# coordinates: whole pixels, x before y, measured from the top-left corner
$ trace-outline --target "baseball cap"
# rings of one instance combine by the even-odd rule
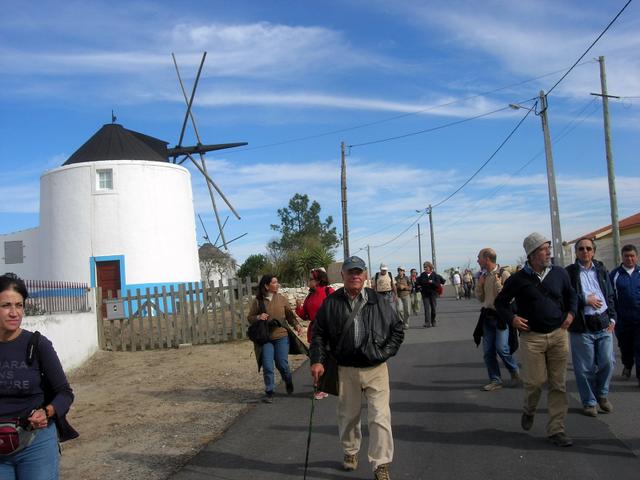
[[[366,265],[364,261],[360,257],[356,256],[351,256],[344,260],[342,267],[342,271],[346,271],[354,269],[366,270]]]
[[[388,270],[388,268],[386,264],[382,263],[380,265],[380,270],[382,271],[384,270]]]

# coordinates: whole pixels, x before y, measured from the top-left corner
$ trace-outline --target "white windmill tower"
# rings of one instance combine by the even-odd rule
[[[240,217],[207,172],[204,152],[247,145],[243,142],[213,145],[202,145],[191,110],[205,55],[200,65],[192,93],[187,101],[187,109],[178,144],[171,149],[165,141],[127,129],[114,122],[103,126],[60,167],[46,172],[41,176],[40,213],[40,278],[68,278],[102,287],[105,291],[167,286],[179,283],[200,281],[200,273],[190,172],[180,164],[187,159],[191,160],[206,180],[225,249],[227,244],[218,214],[212,188],[217,191],[236,216]],[[190,117],[199,143],[194,146],[182,146],[187,121]]]

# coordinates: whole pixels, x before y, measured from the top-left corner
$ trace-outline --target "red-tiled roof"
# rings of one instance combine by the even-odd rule
[[[640,212],[625,218],[619,221],[619,227],[620,231],[636,226],[640,225]],[[578,239],[586,237],[593,238],[597,238],[603,234],[606,234],[610,232],[612,227],[611,224],[586,234],[580,236],[573,240],[566,242],[569,244],[574,244]]]

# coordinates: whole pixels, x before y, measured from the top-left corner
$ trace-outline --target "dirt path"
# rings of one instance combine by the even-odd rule
[[[191,347],[181,349],[130,353],[116,352],[99,352],[86,366],[70,375],[70,382],[77,397],[69,416],[70,423],[81,433],[81,438],[62,444],[61,478],[77,480],[145,479],[152,480],[165,478],[194,455],[208,442],[222,435],[237,417],[258,401],[263,391],[262,375],[258,373],[252,343],[247,340],[221,344]],[[303,356],[289,357],[292,368],[296,368],[307,358]]]

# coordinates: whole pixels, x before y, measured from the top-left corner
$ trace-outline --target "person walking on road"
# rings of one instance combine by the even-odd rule
[[[368,458],[373,467],[375,480],[390,480],[389,469],[393,459],[394,448],[391,425],[389,376],[386,361],[397,353],[404,338],[403,324],[396,312],[384,298],[372,289],[363,287],[367,276],[365,262],[356,255],[345,259],[342,268],[343,287],[325,300],[317,314],[310,351],[311,375],[316,386],[324,373],[329,350],[338,364],[339,394],[337,415],[340,441],[344,453],[343,468],[349,472],[358,468],[358,455],[362,438],[361,425],[362,393],[364,393],[368,406],[368,419],[369,439]]]
[[[395,283],[397,291],[398,301],[398,312],[403,322],[404,329],[409,329],[409,324],[410,296],[412,288],[409,278],[405,275],[405,271],[403,267],[398,267],[398,274],[395,279]]]
[[[473,276],[470,270],[468,268],[464,273],[462,279],[463,279],[464,297],[467,299],[471,299],[471,295],[473,290]]]
[[[410,294],[411,300],[411,309],[412,315],[418,315],[420,312],[420,306],[419,291],[417,283],[418,277],[417,270],[412,268],[410,271],[410,276],[409,278],[411,286],[411,290]]]
[[[385,298],[395,310],[396,308],[397,291],[393,276],[388,270],[387,264],[381,263],[380,266],[380,271],[375,275],[373,285],[374,290]]]
[[[288,361],[288,356],[290,352],[290,347],[288,330],[284,325],[285,321],[299,333],[301,329],[286,297],[278,293],[279,285],[278,280],[274,275],[268,274],[262,277],[258,285],[256,297],[250,308],[247,319],[250,324],[259,321],[269,321],[269,341],[261,345],[254,343],[255,353],[259,371],[262,367],[265,387],[264,403],[273,403],[275,380],[274,363],[282,378],[285,383],[287,394],[293,394],[294,387]]]
[[[453,273],[452,282],[454,286],[456,295],[456,299],[459,300],[461,299],[463,295],[462,284],[462,279],[460,274],[457,270]]]
[[[483,248],[478,255],[477,260],[482,272],[475,290],[475,295],[482,304],[479,322],[482,329],[482,339],[485,365],[486,365],[490,382],[481,389],[485,391],[492,391],[502,388],[503,384],[497,356],[500,357],[505,367],[509,371],[511,378],[511,386],[515,387],[520,384],[519,366],[512,355],[509,343],[509,330],[507,322],[498,316],[494,302],[496,297],[503,287],[504,282],[509,278],[509,273],[505,271],[501,276],[497,264],[497,254],[492,248]]]
[[[581,238],[575,243],[576,262],[566,267],[572,285],[578,295],[578,306],[576,317],[569,328],[572,360],[576,382],[583,407],[583,414],[593,417],[597,416],[599,406],[602,413],[610,413],[614,408],[608,399],[609,385],[613,372],[613,347],[612,334],[616,321],[613,290],[608,273],[603,263],[594,259],[597,244],[590,238]]]
[[[551,265],[551,242],[539,233],[532,233],[524,239],[523,246],[528,259],[524,268],[510,277],[505,283],[495,302],[496,309],[501,318],[520,331],[521,372],[525,393],[521,427],[527,431],[532,428],[543,385],[548,382],[548,402],[549,420],[547,424],[547,434],[550,441],[557,446],[568,447],[574,443],[565,433],[565,421],[568,405],[566,390],[567,359],[569,350],[567,330],[575,317],[577,306],[577,297],[565,268]],[[517,313],[513,312],[511,305],[512,299],[516,300]]]
[[[328,296],[334,292],[333,288],[329,286],[329,282],[327,274],[324,270],[318,269],[313,269],[310,273],[310,277],[308,281],[309,293],[304,300],[300,299],[296,299],[296,313],[302,320],[310,320],[307,329],[307,341],[310,345],[313,333],[313,325],[317,312],[324,301]],[[328,396],[327,392],[318,391],[314,394],[316,400],[320,400]]]
[[[445,279],[438,274],[434,272],[432,263],[427,261],[423,263],[424,270],[418,278],[417,282],[421,293],[423,303],[425,320],[424,321],[424,327],[427,328],[436,326],[436,309],[438,292],[445,283]]]
[[[623,365],[622,376],[625,381],[631,377],[632,370],[635,362],[638,385],[640,387],[640,372],[638,368],[640,364],[640,266],[638,266],[638,254],[637,249],[632,243],[622,247],[621,251],[623,263],[611,272],[611,278],[614,289],[617,318],[615,330],[621,354],[621,360]]]

